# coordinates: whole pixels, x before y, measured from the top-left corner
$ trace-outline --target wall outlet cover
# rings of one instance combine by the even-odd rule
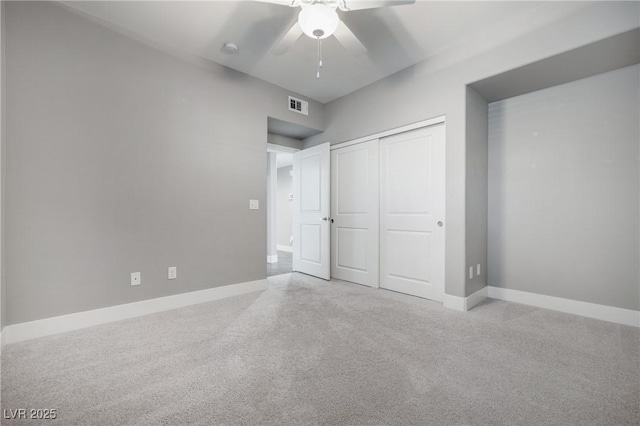
[[[173,266],[175,267],[169,267],[168,270],[168,278],[169,280],[176,279],[177,277],[177,267]]]

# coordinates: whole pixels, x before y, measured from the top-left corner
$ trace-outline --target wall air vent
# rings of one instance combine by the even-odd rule
[[[294,111],[305,115],[309,115],[308,108],[308,102],[290,96],[288,97],[289,105],[289,109],[290,111]]]

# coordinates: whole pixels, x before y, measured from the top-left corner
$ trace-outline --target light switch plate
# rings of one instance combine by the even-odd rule
[[[131,273],[131,286],[136,286],[141,284],[141,273],[139,272],[133,272],[135,273]]]
[[[253,210],[258,210],[259,208],[259,200],[250,200],[249,203],[249,208]]]

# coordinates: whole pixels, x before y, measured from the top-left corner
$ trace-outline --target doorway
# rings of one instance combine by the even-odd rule
[[[292,221],[293,199],[293,155],[298,149],[272,144],[268,144],[267,151],[268,155],[267,194],[267,276],[272,276],[292,273],[293,229]]]

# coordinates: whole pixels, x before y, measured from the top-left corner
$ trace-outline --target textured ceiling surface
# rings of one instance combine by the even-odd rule
[[[284,55],[275,55],[270,51],[296,20],[299,9],[261,2],[228,0],[224,1],[79,1],[62,2],[65,6],[97,19],[112,27],[167,48],[203,58],[264,80],[323,103],[331,101],[421,61],[437,58],[441,54],[455,51],[463,55],[471,55],[508,41],[584,7],[584,2],[469,1],[418,1],[414,4],[340,13],[340,17],[367,48],[365,55],[353,56],[332,36],[323,41],[323,66],[320,79],[316,79],[317,42],[303,35]],[[221,48],[227,41],[239,45],[239,54],[229,55]]]

